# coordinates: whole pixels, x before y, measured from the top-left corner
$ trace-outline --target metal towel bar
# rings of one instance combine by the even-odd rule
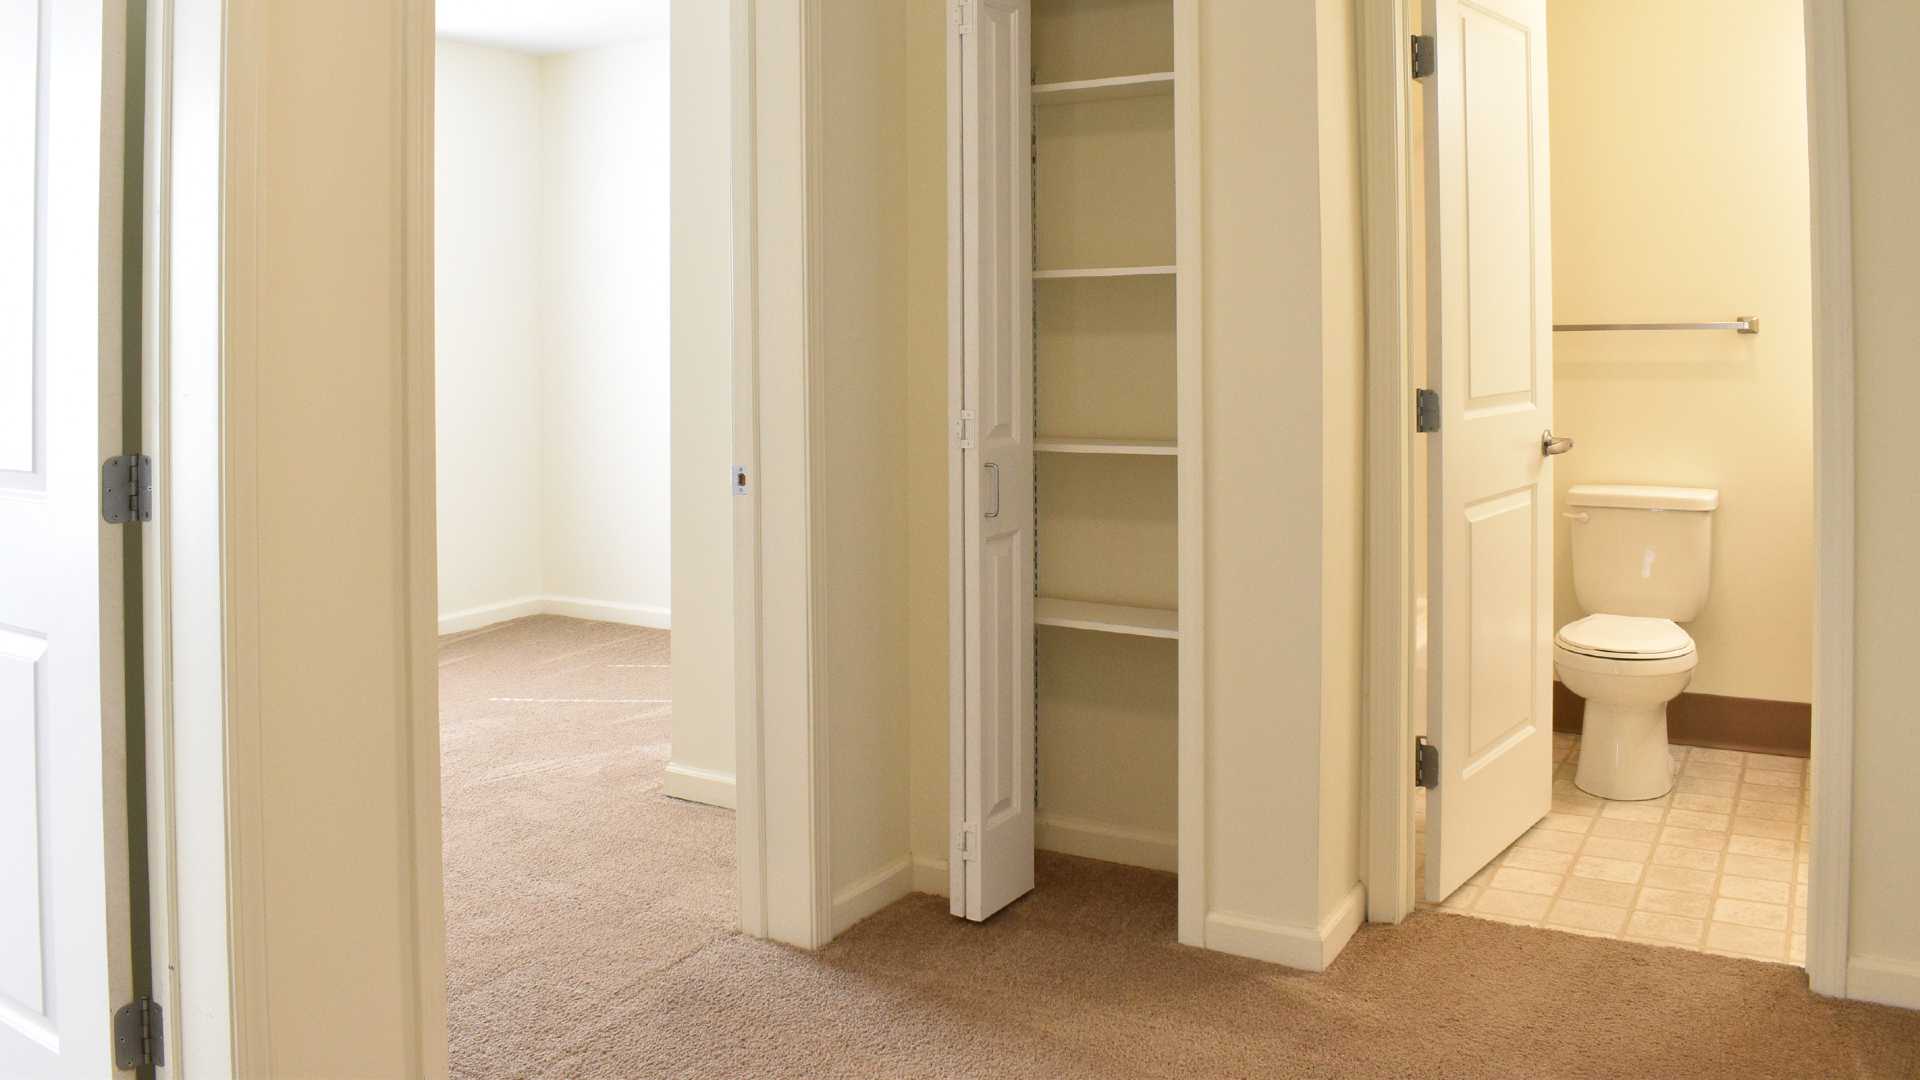
[[[1582,324],[1557,324],[1552,327],[1555,332],[1667,331],[1706,331],[1731,330],[1743,334],[1758,334],[1760,329],[1758,316],[1738,316],[1734,322]]]

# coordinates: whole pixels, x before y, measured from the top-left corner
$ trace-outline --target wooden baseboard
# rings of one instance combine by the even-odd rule
[[[1684,692],[1668,705],[1668,738],[1673,744],[1802,757],[1811,756],[1811,708],[1810,704]],[[1555,732],[1580,733],[1585,701],[1556,680],[1553,685],[1553,725]]]

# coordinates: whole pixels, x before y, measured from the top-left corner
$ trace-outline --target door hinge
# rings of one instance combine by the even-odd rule
[[[1415,786],[1428,789],[1437,788],[1439,780],[1439,749],[1423,736],[1417,736],[1415,750]]]
[[[1419,389],[1416,393],[1416,432],[1421,433],[1432,433],[1440,430],[1440,401],[1437,391],[1426,389]]]
[[[746,466],[732,465],[730,486],[733,494],[737,496],[743,496],[750,493],[750,487]]]
[[[977,416],[974,410],[961,410],[954,424],[955,437],[961,450],[972,450],[976,446],[972,429]]]
[[[150,998],[141,997],[117,1010],[114,1016],[113,1030],[115,1066],[118,1070],[131,1070],[164,1065],[164,1026],[161,1006]]]
[[[1415,35],[1411,37],[1410,56],[1411,77],[1419,81],[1433,76],[1437,71],[1436,41],[1433,35]]]
[[[102,465],[102,512],[105,522],[116,524],[151,521],[153,515],[152,462],[150,457],[138,454],[114,456]]]
[[[959,831],[956,838],[957,851],[960,859],[964,862],[976,861],[978,855],[977,826],[970,824],[965,824]]]
[[[953,20],[956,33],[963,35],[971,33],[974,28],[974,0],[954,0],[953,9]]]

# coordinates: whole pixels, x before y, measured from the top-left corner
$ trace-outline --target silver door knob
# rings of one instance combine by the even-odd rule
[[[1555,436],[1552,430],[1544,430],[1541,441],[1542,450],[1545,455],[1552,456],[1566,453],[1574,448],[1574,438],[1566,436]]]

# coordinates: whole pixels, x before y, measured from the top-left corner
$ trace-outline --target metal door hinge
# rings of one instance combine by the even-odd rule
[[[976,419],[976,414],[974,410],[960,410],[954,425],[955,437],[961,450],[973,450],[976,445],[973,435],[973,426]]]
[[[113,1021],[114,1054],[116,1069],[131,1070],[165,1065],[162,1009],[158,1003],[147,997],[141,997],[117,1010]]]
[[[976,861],[978,854],[977,833],[977,826],[968,823],[962,827],[956,838],[957,851],[960,859],[965,862]]]
[[[1411,77],[1418,80],[1429,78],[1434,75],[1437,69],[1436,42],[1432,35],[1415,35],[1411,37],[1410,58]]]
[[[1423,736],[1417,736],[1415,750],[1415,786],[1428,789],[1437,788],[1439,781],[1439,749]]]
[[[731,471],[731,489],[734,495],[743,496],[750,493],[750,486],[746,466],[734,465]]]
[[[974,27],[974,0],[955,0],[953,7],[953,20],[956,33],[963,35],[973,32]]]
[[[1432,433],[1440,430],[1440,400],[1437,392],[1429,389],[1418,389],[1416,395],[1416,431],[1420,433]]]
[[[120,455],[108,459],[102,466],[102,512],[105,522],[116,524],[151,521],[153,515],[152,462],[147,455]]]

